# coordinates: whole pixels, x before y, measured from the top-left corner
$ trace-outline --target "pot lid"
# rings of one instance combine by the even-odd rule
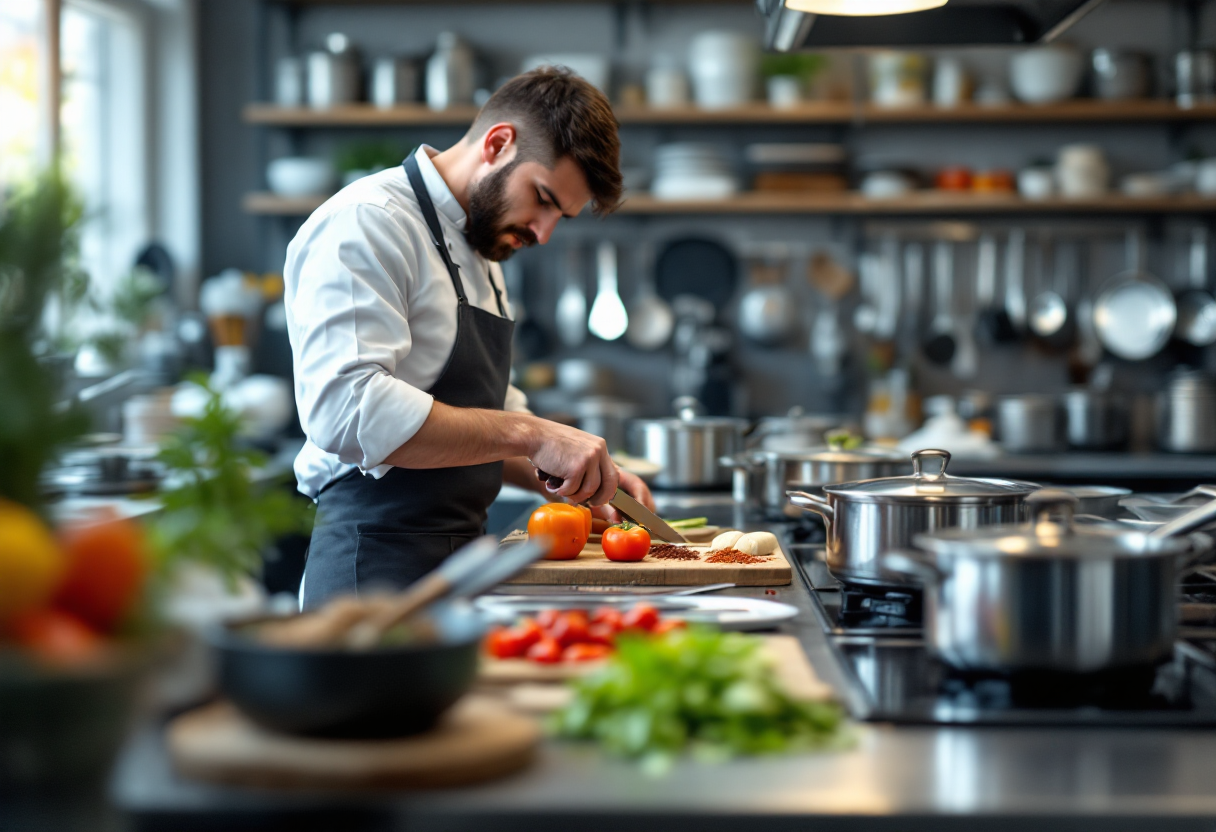
[[[651,419],[637,419],[635,424],[654,424],[670,427],[688,426],[693,427],[727,427],[740,430],[745,429],[748,423],[745,419],[733,417],[705,416],[703,406],[695,397],[687,396],[681,396],[673,401],[673,408],[676,412],[676,416]]]
[[[831,445],[794,452],[772,451],[760,451],[765,457],[785,461],[797,461],[841,463],[901,462],[906,460],[907,456],[898,450],[876,445],[867,445],[847,450]]]
[[[977,529],[945,529],[915,536],[915,546],[940,557],[1035,557],[1070,558],[1180,554],[1190,550],[1195,543],[1187,537],[1156,537],[1114,522],[1085,524],[1073,522],[1078,500],[1072,495],[1060,489],[1043,489],[1028,497],[1026,501],[1034,519],[1027,524],[994,526]]]
[[[863,502],[925,502],[976,502],[1012,500],[1026,495],[1038,489],[1036,484],[1000,479],[977,479],[948,476],[945,471],[951,457],[948,451],[936,449],[925,449],[911,453],[913,473],[909,476],[879,478],[825,486],[824,492]]]

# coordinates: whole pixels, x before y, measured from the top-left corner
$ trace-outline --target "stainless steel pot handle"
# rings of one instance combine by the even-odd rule
[[[828,501],[823,497],[805,492],[792,490],[786,492],[790,502],[794,505],[817,514],[824,518],[825,522],[829,524],[834,520],[834,510]]]
[[[922,449],[912,453],[913,477],[919,479],[930,482],[935,482],[946,476],[946,469],[951,459],[951,455],[948,451],[940,449]]]
[[[892,551],[881,554],[879,558],[879,563],[882,569],[899,574],[906,575],[935,583],[946,577],[945,573],[936,566],[921,559],[917,553],[902,551]]]
[[[704,415],[705,410],[703,405],[696,397],[690,396],[680,396],[675,399],[672,404],[673,409],[678,418],[684,421],[691,421]]]
[[[1076,517],[1076,509],[1080,502],[1075,495],[1060,489],[1045,488],[1032,493],[1025,498],[1025,504],[1028,514],[1036,525],[1040,523],[1058,525],[1070,533]]]
[[[748,471],[757,470],[763,461],[763,457],[758,453],[754,451],[745,451],[731,455],[724,455],[718,458],[718,464],[724,467]]]

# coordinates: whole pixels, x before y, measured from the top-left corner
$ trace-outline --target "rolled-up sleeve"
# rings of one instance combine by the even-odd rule
[[[372,204],[355,204],[337,208],[323,218],[313,218],[311,232],[298,235],[289,248],[285,271],[288,324],[296,371],[296,393],[302,426],[309,439],[323,450],[366,471],[382,464],[389,454],[413,437],[428,417],[434,401],[430,395],[394,376],[394,370],[410,353],[412,342],[408,320],[408,287],[419,266],[409,246],[402,246],[402,230],[397,220],[384,209]]]
[[[513,385],[509,385],[506,393],[504,405],[504,410],[509,412],[530,413],[526,396],[523,392]]]

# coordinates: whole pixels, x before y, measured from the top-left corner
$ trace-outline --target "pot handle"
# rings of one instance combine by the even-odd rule
[[[739,453],[719,457],[718,464],[724,467],[748,471],[756,470],[761,460],[755,452],[748,451],[744,451]]]
[[[1212,500],[1185,513],[1162,525],[1150,532],[1150,536],[1158,538],[1165,538],[1178,536],[1199,530],[1216,521],[1216,499]]]
[[[884,552],[879,558],[880,567],[884,570],[921,579],[925,581],[936,582],[943,580],[946,576],[944,572],[936,566],[925,561],[919,553],[908,551],[897,551]]]
[[[786,492],[791,503],[798,507],[815,513],[823,517],[826,523],[830,524],[834,518],[834,511],[831,505],[824,497],[800,491],[791,490]]]
[[[922,449],[912,453],[913,477],[928,482],[936,482],[946,476],[946,469],[951,459],[951,455],[948,451],[940,449]]]
[[[1025,505],[1032,522],[1036,525],[1041,524],[1057,525],[1070,532],[1076,517],[1076,510],[1080,501],[1075,495],[1061,489],[1044,488],[1032,493],[1025,498]]]
[[[692,421],[704,415],[705,409],[701,402],[695,396],[679,396],[673,401],[672,406],[677,417],[684,421]]]

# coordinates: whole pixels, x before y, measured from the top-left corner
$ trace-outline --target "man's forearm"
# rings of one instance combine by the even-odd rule
[[[535,417],[524,413],[452,407],[435,401],[428,418],[414,436],[386,458],[385,463],[399,467],[421,469],[465,466],[529,456],[535,440]]]

